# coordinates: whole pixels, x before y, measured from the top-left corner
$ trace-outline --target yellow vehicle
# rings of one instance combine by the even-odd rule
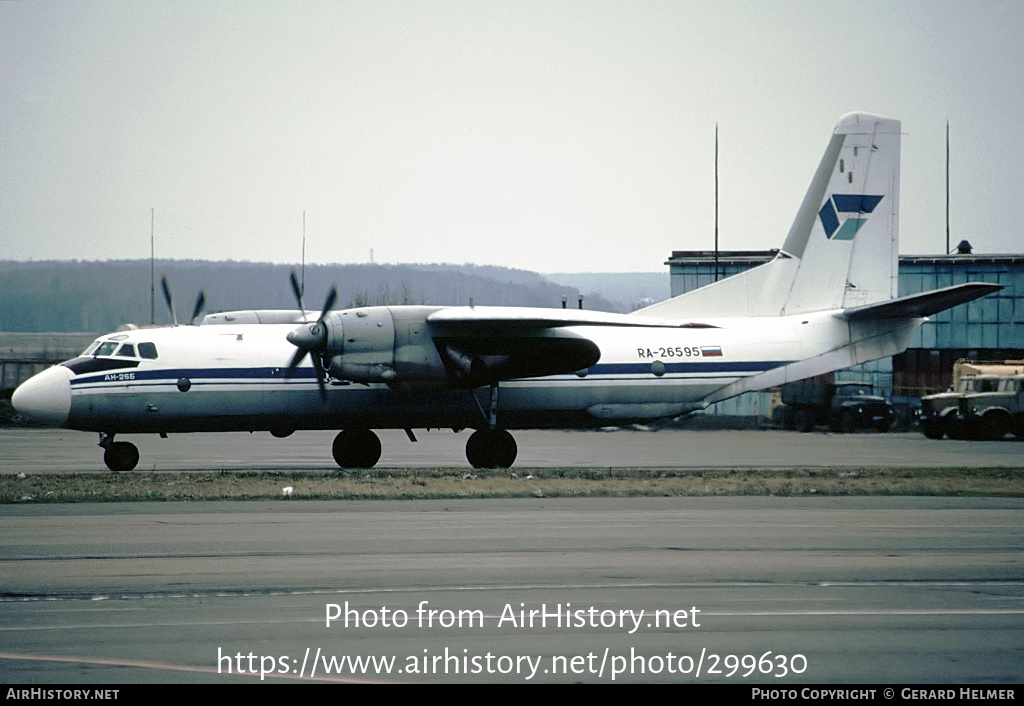
[[[960,360],[954,366],[953,374],[954,386],[952,391],[922,397],[921,428],[927,438],[940,439],[945,436],[956,439],[985,440],[1001,440],[1009,433],[1024,439],[1024,360],[976,361]]]

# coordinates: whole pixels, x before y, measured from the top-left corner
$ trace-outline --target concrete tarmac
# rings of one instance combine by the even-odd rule
[[[930,440],[918,433],[803,434],[776,430],[750,431],[673,430],[649,431],[621,430],[611,432],[515,431],[519,452],[515,466],[522,468],[578,467],[583,468],[658,468],[917,467],[940,468],[1020,467],[1024,458],[1024,443],[1009,439],[997,442]],[[292,470],[337,468],[330,453],[334,432],[306,431],[279,440],[268,433],[179,434],[163,439],[155,435],[124,435],[117,438],[137,444],[141,455],[138,470]],[[106,472],[96,434],[64,430],[0,428],[0,472],[16,473],[77,472]],[[467,467],[465,444],[470,432],[454,433],[450,430],[416,431],[417,443],[411,443],[402,430],[380,430],[383,452],[378,467]]]
[[[10,505],[0,507],[0,681],[7,684],[254,683],[262,681],[587,683],[736,683],[798,688],[800,684],[1020,683],[1024,677],[1024,500],[971,498],[843,498],[652,498],[295,502],[249,502]]]
[[[1016,498],[640,498],[382,501],[309,501],[0,505],[0,681],[10,684],[314,681],[401,682],[643,682],[764,684],[778,689],[801,684],[1020,683],[1024,677],[1024,501]],[[547,432],[517,432],[520,467],[1020,467],[1020,442],[936,442],[915,434],[803,434],[771,431]],[[140,469],[332,469],[330,432],[301,432],[282,440],[266,434],[204,434],[133,438],[143,455]],[[2,472],[106,472],[92,433],[5,429],[0,430]],[[465,466],[465,433],[419,432],[414,445],[400,432],[383,432],[383,467]]]

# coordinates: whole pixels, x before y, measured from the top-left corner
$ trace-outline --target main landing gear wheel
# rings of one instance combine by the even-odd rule
[[[112,442],[104,449],[104,462],[110,470],[115,472],[130,471],[134,469],[139,461],[140,455],[137,448],[134,444],[127,442]]]
[[[515,440],[509,432],[503,429],[491,430],[480,429],[474,432],[467,441],[466,450],[467,459],[474,468],[508,468],[514,463],[517,453],[517,446]]]
[[[366,429],[346,429],[338,434],[334,440],[332,450],[335,461],[341,468],[371,468],[377,463],[381,455],[382,449],[380,440],[372,430]]]

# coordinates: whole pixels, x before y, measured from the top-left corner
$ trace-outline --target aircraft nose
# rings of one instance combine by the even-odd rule
[[[16,411],[32,421],[50,426],[60,427],[67,421],[71,405],[70,370],[66,367],[58,365],[45,370],[26,381],[14,391],[11,401]]]

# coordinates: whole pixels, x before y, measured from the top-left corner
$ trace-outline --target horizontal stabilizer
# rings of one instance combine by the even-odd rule
[[[1000,285],[985,283],[966,283],[927,292],[900,297],[892,300],[845,309],[842,316],[849,320],[863,320],[923,318],[1003,289]]]

